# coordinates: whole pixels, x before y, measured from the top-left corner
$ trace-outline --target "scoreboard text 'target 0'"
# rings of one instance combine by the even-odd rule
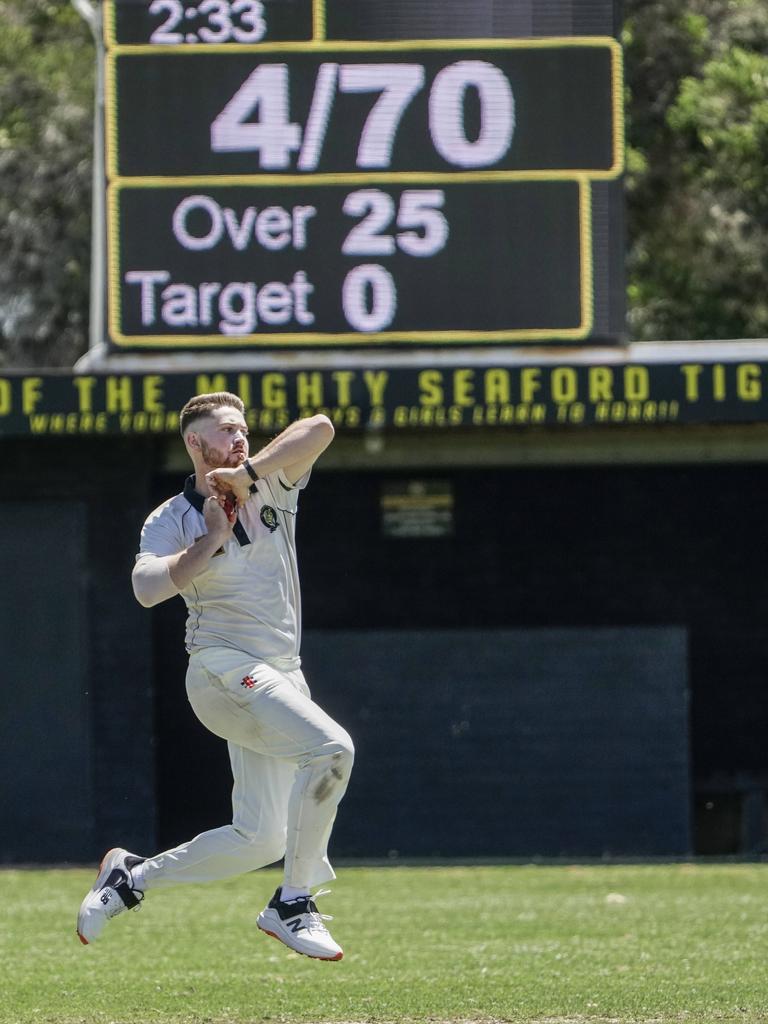
[[[467,28],[466,3],[456,26],[446,8],[441,38],[330,38],[329,28],[344,29],[343,5],[306,0],[114,0],[105,4],[106,323],[109,342],[121,348],[295,348],[619,341],[623,324],[620,174],[623,168],[622,71],[620,44],[609,34],[499,38],[488,35],[452,37]],[[424,7],[427,30],[432,2],[412,2],[404,24]],[[364,2],[352,20],[361,36],[366,26]],[[403,1],[391,0],[394,23]]]

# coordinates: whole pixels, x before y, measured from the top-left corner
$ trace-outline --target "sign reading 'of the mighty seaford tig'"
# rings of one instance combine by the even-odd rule
[[[609,327],[621,318],[595,315],[608,304],[604,252],[610,214],[599,186],[617,182],[623,165],[621,48],[612,36],[515,39],[329,40],[326,1],[112,0],[105,5],[107,234],[107,332],[115,346],[155,348],[484,343],[615,340]]]
[[[333,369],[125,374],[119,373],[75,375],[61,371],[0,374],[0,437],[62,435],[179,434],[179,411],[193,393],[228,390],[238,394],[246,407],[246,420],[252,431],[272,435],[300,417],[324,412],[339,430],[446,431],[481,428],[632,426],[720,423],[768,423],[768,362],[705,363],[693,360],[679,363],[631,363],[624,365],[536,365],[481,367],[464,365],[365,369],[353,366]]]

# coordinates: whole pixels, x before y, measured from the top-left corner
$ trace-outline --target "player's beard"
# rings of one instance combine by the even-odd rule
[[[240,452],[232,452],[226,453],[210,445],[202,438],[200,438],[200,450],[205,465],[211,470],[226,468],[235,468],[240,465],[244,458],[244,454]]]

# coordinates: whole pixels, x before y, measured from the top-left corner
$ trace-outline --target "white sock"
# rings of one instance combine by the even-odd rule
[[[130,869],[129,874],[130,872],[131,883],[133,888],[143,892],[146,888],[145,871],[146,862],[144,861]]]
[[[281,893],[280,898],[282,902],[287,902],[298,899],[307,897],[310,895],[308,889],[304,887],[293,887],[283,884],[281,888]]]

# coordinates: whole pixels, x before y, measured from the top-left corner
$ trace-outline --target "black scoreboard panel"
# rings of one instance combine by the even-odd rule
[[[124,271],[124,286],[115,290],[127,298],[117,320],[128,336],[155,339],[173,330],[193,344],[199,335],[232,338],[262,334],[291,343],[301,342],[308,332],[349,343],[356,340],[355,333],[397,335],[389,340],[453,341],[458,336],[472,339],[480,323],[484,334],[538,335],[583,329],[585,283],[581,277],[581,254],[589,249],[589,211],[584,188],[574,181],[534,181],[492,182],[474,195],[472,184],[449,184],[436,188],[320,186],[289,187],[240,185],[212,187],[191,195],[189,188],[120,188],[115,191],[113,218],[121,240],[122,267],[145,268]],[[527,242],[522,254],[507,228],[511,222]],[[389,226],[379,233],[365,226],[373,220]],[[401,322],[409,325],[408,336],[397,328]],[[550,258],[554,247],[561,254],[557,263]],[[419,225],[397,230],[396,222]]]
[[[614,5],[600,2],[542,3],[308,0],[106,0],[107,335],[120,348],[231,348],[619,341],[623,327],[623,297],[620,176],[623,163],[621,52],[612,32]],[[580,22],[606,28],[602,34],[555,36]]]
[[[173,45],[197,43],[258,43],[291,40],[311,40],[318,35],[330,40],[371,40],[441,38],[518,38],[554,36],[619,35],[621,4],[615,0],[323,0],[231,0],[109,0],[105,32],[108,44],[140,44]]]
[[[559,36],[617,35],[620,30],[619,5],[615,0],[420,0],[342,0],[328,5],[327,18],[327,36],[332,39],[399,39],[441,37],[487,38]]]
[[[203,50],[174,61],[164,53],[119,55],[109,60],[107,76],[112,100],[115,150],[110,152],[110,170],[119,177],[259,174],[267,171],[342,174],[360,171],[458,173],[476,171],[572,171],[613,173],[620,144],[612,107],[616,52],[609,42],[564,47],[540,42],[534,47],[516,40],[505,48],[448,44],[437,49],[392,49],[382,44],[336,54],[273,50],[267,62],[255,65],[250,53]],[[262,124],[254,123],[252,113],[263,106]]]

